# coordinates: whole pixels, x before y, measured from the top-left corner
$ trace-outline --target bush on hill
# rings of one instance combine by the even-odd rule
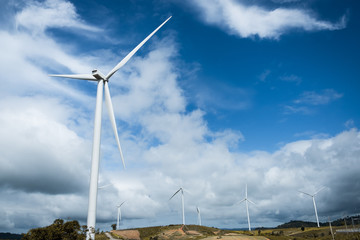
[[[27,234],[21,239],[26,240],[50,240],[48,239],[55,240],[83,240],[85,236],[83,232],[80,229],[80,224],[76,221],[69,221],[64,223],[64,220],[60,219],[57,219],[49,226],[41,228],[37,228],[29,230]]]

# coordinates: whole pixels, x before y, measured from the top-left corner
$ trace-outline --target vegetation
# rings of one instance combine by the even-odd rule
[[[109,238],[103,233],[99,233],[95,234],[95,240],[109,240]]]
[[[319,227],[321,228],[314,227],[304,228],[303,231],[301,227],[299,228],[288,228],[278,229],[280,228],[262,230],[260,235],[272,240],[328,240],[332,240],[331,232],[330,231],[329,226],[325,227]],[[360,233],[335,233],[334,240],[360,240]],[[338,227],[333,227],[334,233],[338,229],[344,229],[344,226]]]
[[[280,229],[285,228],[299,228],[303,227],[306,228],[313,227],[317,227],[317,223],[313,222],[295,221],[293,220],[287,223],[282,224],[276,227],[276,228]],[[320,226],[326,226],[329,224],[327,223],[320,223]]]
[[[161,240],[165,239],[178,240],[184,240],[189,239],[196,240],[204,239],[215,236],[219,239],[224,239],[231,238],[230,233],[233,236],[245,235],[260,239],[265,238],[272,240],[333,240],[328,224],[323,223],[321,228],[317,228],[315,223],[298,221],[291,221],[272,229],[264,228],[259,228],[254,231],[246,231],[224,230],[215,228],[196,225],[178,225],[160,226],[130,229],[126,230],[136,230],[142,240]],[[52,224],[46,227],[33,229],[29,230],[27,234],[19,235],[18,234],[0,233],[0,239],[46,240],[84,240],[87,229],[86,225],[81,226],[77,221],[65,221],[61,219],[56,219]],[[360,240],[360,233],[350,233],[336,232],[337,229],[345,229],[345,222],[348,229],[359,228],[358,221],[359,217],[348,217],[345,219],[340,219],[331,223],[335,236],[335,240]],[[108,240],[107,236],[97,230],[95,237],[96,240]],[[118,236],[118,240],[131,236]],[[113,223],[112,228],[117,227]],[[115,238],[117,236],[113,234]]]
[[[218,235],[219,235],[223,233],[225,231],[215,228],[208,227],[196,225],[184,225],[186,226],[179,225],[169,225],[167,226],[158,226],[141,228],[131,229],[126,229],[129,230],[135,230],[139,231],[141,240],[154,240],[161,239],[165,232],[173,230],[177,230],[181,229],[186,233],[191,231],[195,231],[201,235],[197,237],[192,235],[191,239],[199,239],[203,238],[207,236],[214,236],[216,231]],[[182,237],[180,233],[174,232],[170,238],[179,239],[188,238],[190,237],[183,236]],[[115,233],[114,235],[113,233],[114,237],[118,237]]]
[[[84,231],[81,231],[79,222],[77,221],[69,221],[64,223],[64,220],[60,219],[57,219],[49,226],[41,228],[32,229],[21,239],[26,240],[79,240],[83,240],[85,236],[85,235]]]
[[[112,230],[116,230],[116,228],[117,224],[113,224],[111,225],[112,229]]]
[[[356,216],[349,217],[338,219],[336,220],[331,223],[332,226],[341,226],[345,224],[346,221],[347,226],[352,226],[352,224],[359,224],[360,215],[358,215]]]
[[[280,229],[285,228],[297,228],[302,227],[306,228],[313,227],[317,227],[317,225],[315,222],[311,222],[299,221],[292,220],[292,221],[280,225],[275,228],[278,228]],[[344,226],[346,222],[347,226],[352,226],[352,224],[359,224],[358,220],[360,219],[360,215],[356,216],[355,216],[338,219],[334,221],[331,222],[331,225],[334,226]],[[320,226],[324,227],[328,226],[328,223],[327,222],[323,223],[319,222]]]
[[[8,240],[17,239],[21,239],[22,237],[22,235],[18,234],[4,233],[0,233],[0,239]]]

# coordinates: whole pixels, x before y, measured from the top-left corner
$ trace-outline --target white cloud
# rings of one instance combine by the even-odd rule
[[[265,70],[265,71],[261,73],[258,77],[260,81],[265,82],[268,77],[271,73],[272,72],[268,69]]]
[[[344,95],[340,93],[339,93],[332,89],[326,89],[321,92],[322,93],[317,93],[313,91],[307,91],[301,94],[300,98],[294,101],[297,104],[318,105],[324,105],[336,100],[342,97]]]
[[[130,61],[128,65],[122,69],[122,71],[113,76],[110,83],[112,91],[120,90],[120,94],[113,94],[113,99],[114,103],[121,107],[121,111],[117,112],[118,117],[127,121],[132,120],[139,121],[138,116],[142,116],[148,114],[166,112],[172,113],[183,112],[185,109],[185,100],[180,89],[177,85],[176,81],[178,77],[177,71],[170,61],[177,54],[173,42],[165,39],[158,44],[157,48],[144,58],[136,57]],[[121,79],[127,79],[125,82]]]
[[[293,82],[297,84],[298,86],[302,81],[301,77],[297,76],[293,74],[290,75],[284,75],[279,77],[280,80],[287,82]]]
[[[354,128],[355,127],[355,123],[353,119],[350,119],[348,120],[344,123],[345,127],[350,128]]]
[[[352,187],[358,184],[360,137],[358,129],[352,129],[326,139],[315,139],[290,143],[273,153],[256,151],[248,153],[237,151],[235,146],[244,138],[240,132],[229,129],[218,132],[209,129],[204,117],[206,113],[198,109],[186,111],[187,102],[178,83],[180,74],[173,56],[177,56],[177,48],[172,38],[165,38],[166,44],[160,40],[145,57],[136,57],[111,79],[111,90],[123,148],[128,168],[126,172],[122,170],[112,132],[106,117],[103,122],[103,153],[100,174],[101,183],[112,185],[99,191],[98,226],[106,231],[116,219],[116,205],[121,201],[126,200],[123,210],[124,227],[159,225],[180,222],[178,201],[168,201],[169,197],[182,185],[193,194],[186,195],[186,213],[189,224],[196,221],[195,205],[202,209],[204,224],[223,227],[246,225],[244,207],[232,205],[244,197],[245,183],[249,185],[249,197],[259,205],[251,208],[252,220],[256,226],[267,222],[278,223],[288,220],[293,216],[307,220],[312,220],[311,202],[308,207],[296,193],[297,189],[308,190],[332,183],[319,197],[318,205],[320,218],[332,213],[333,208],[341,209],[336,200],[345,192],[351,192],[344,206],[350,206],[343,211],[350,212],[360,194]],[[81,57],[72,53],[71,47],[58,44],[46,34],[32,36],[32,27],[35,31],[39,26],[27,25],[28,30],[1,31],[0,44],[8,50],[0,57],[2,80],[8,82],[7,88],[0,90],[3,96],[0,100],[0,180],[0,213],[4,220],[0,224],[0,231],[26,231],[30,228],[48,225],[56,218],[71,218],[80,220],[85,224],[87,203],[94,97],[89,97],[75,86],[87,86],[94,91],[96,86],[88,82],[60,81],[47,78],[48,69],[68,69],[80,73],[88,71],[93,62],[101,61],[86,53]],[[107,60],[103,65],[111,69]],[[69,11],[60,7],[59,11]]]
[[[271,0],[276,3],[282,3],[280,4],[286,3],[297,2],[302,0]]]
[[[3,99],[0,103],[0,110],[2,113],[0,119],[0,123],[3,127],[0,131],[1,136],[0,143],[1,152],[0,156],[2,168],[0,172],[1,185],[7,187],[14,189],[19,189],[28,192],[43,192],[48,193],[79,192],[86,184],[87,173],[83,170],[88,161],[87,147],[88,143],[67,127],[71,118],[69,114],[71,111],[54,99],[37,97],[35,98],[11,98]]]
[[[90,26],[82,22],[82,21],[79,17],[73,4],[67,1],[57,0],[47,0],[43,2],[33,1],[26,1],[27,6],[19,13],[16,16],[16,24],[17,28],[25,28],[33,34],[42,34],[46,29],[51,28],[59,28],[80,29],[90,31],[99,31],[99,29],[95,27]]]
[[[217,26],[229,33],[244,38],[256,36],[263,38],[277,39],[288,31],[294,29],[301,29],[306,31],[335,30],[341,29],[345,27],[345,17],[342,17],[338,24],[316,19],[312,14],[305,10],[299,9],[284,8],[268,9],[260,6],[252,5],[244,5],[241,1],[231,0],[219,0],[205,1],[200,1],[190,2],[200,10],[203,21],[209,24]]]
[[[306,91],[301,94],[299,98],[293,101],[294,104],[284,106],[284,113],[287,114],[295,114],[299,113],[304,114],[311,114],[315,112],[315,109],[312,107],[318,106],[330,104],[330,103],[343,97],[343,93],[339,93],[332,89],[325,89],[320,92],[310,91]]]

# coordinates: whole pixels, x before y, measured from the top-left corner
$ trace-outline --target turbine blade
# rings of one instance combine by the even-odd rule
[[[108,73],[105,79],[107,80],[117,71],[128,62],[131,57],[149,40],[166,22],[171,18],[171,16],[166,20],[157,28],[149,35],[137,46],[124,58]]]
[[[235,203],[234,205],[239,204],[247,200],[246,198],[242,200]]]
[[[89,74],[72,74],[64,75],[52,74],[48,76],[57,77],[68,78],[84,80],[98,81],[93,75]]]
[[[256,205],[254,202],[248,199],[247,200],[247,201],[255,205]]]
[[[313,195],[311,195],[305,192],[299,191],[297,192],[299,192],[307,195],[311,197],[313,197]]]
[[[119,206],[120,208],[125,202],[126,201],[122,202]]]
[[[191,195],[192,195],[192,193],[186,189],[182,188],[183,191]]]
[[[324,185],[323,187],[319,189],[319,190],[314,193],[314,197],[316,195],[326,187]]]
[[[197,211],[197,213],[200,213],[200,211],[198,207],[196,207]]]
[[[120,154],[124,169],[125,167],[126,169],[120,143],[117,130],[115,118],[114,114],[113,107],[110,95],[110,93],[107,80],[106,82],[105,80],[105,100],[109,116],[109,118],[111,122],[115,137]]]
[[[171,200],[180,190],[181,192],[181,187],[179,190],[175,192],[169,200]]]

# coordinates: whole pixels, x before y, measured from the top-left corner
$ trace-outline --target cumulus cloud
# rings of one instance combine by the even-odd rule
[[[229,33],[244,38],[257,36],[260,38],[276,39],[290,30],[297,29],[308,31],[331,30],[336,30],[344,28],[346,25],[345,17],[342,17],[337,23],[333,23],[326,21],[317,19],[313,14],[308,11],[301,9],[282,8],[268,9],[264,7],[255,5],[245,5],[242,1],[230,0],[222,0],[203,1],[205,0],[192,2],[200,11],[202,20],[208,24],[217,26]]]
[[[64,1],[48,1],[42,2],[32,1],[27,3],[19,2],[13,7],[14,2],[7,2],[8,13],[15,14],[8,17],[9,22],[17,22],[17,28],[9,28],[15,24],[2,25],[0,32],[0,43],[4,51],[0,58],[1,80],[7,83],[5,88],[1,88],[0,115],[1,128],[0,147],[1,180],[0,191],[2,196],[0,213],[5,217],[1,224],[1,230],[12,230],[25,232],[37,222],[41,225],[45,225],[61,215],[65,218],[73,215],[84,217],[86,209],[78,211],[75,206],[87,201],[83,195],[87,193],[89,172],[91,137],[91,124],[88,106],[81,103],[90,101],[94,98],[78,90],[79,86],[75,84],[69,85],[67,81],[59,81],[49,78],[47,74],[60,66],[64,69],[79,71],[87,70],[90,60],[72,56],[66,51],[67,47],[57,43],[45,33],[49,27],[58,27],[81,28],[85,31],[94,31],[91,27],[86,27],[76,16],[74,7],[71,3]],[[29,14],[34,10],[38,12],[29,19]],[[39,15],[48,22],[40,21]],[[52,22],[49,18],[56,21]]]
[[[134,227],[177,223],[181,221],[179,199],[167,200],[181,185],[192,194],[186,194],[185,203],[187,223],[196,223],[196,206],[201,207],[204,225],[223,227],[246,225],[246,214],[243,205],[233,205],[244,197],[244,188],[247,183],[249,196],[257,205],[250,208],[253,223],[258,226],[271,222],[272,226],[292,219],[313,220],[311,203],[297,194],[296,190],[313,191],[323,185],[328,187],[317,197],[320,219],[332,214],[334,208],[349,214],[360,197],[355,187],[359,185],[357,158],[360,152],[360,132],[356,129],[350,129],[332,137],[291,142],[274,152],[255,151],[251,152],[240,152],[237,146],[244,138],[241,132],[228,129],[214,131],[208,128],[204,111],[199,109],[187,110],[187,101],[178,83],[181,74],[177,68],[177,46],[175,40],[165,36],[163,41],[153,42],[151,51],[133,59],[111,79],[110,87],[124,153],[128,167],[127,171],[122,171],[111,127],[104,112],[102,147],[103,152],[100,170],[100,182],[108,187],[99,190],[97,227],[107,230],[116,219],[116,205],[125,200],[123,211],[124,227]],[[57,81],[47,77],[48,70],[83,72],[91,70],[89,66],[99,59],[85,53],[81,57],[71,53],[70,48],[55,42],[42,28],[44,34],[33,36],[29,29],[37,30],[38,26],[27,25],[28,30],[1,31],[0,43],[9,51],[0,56],[2,79],[8,82],[7,89],[1,88],[0,113],[0,165],[0,213],[3,217],[0,226],[0,231],[25,232],[30,228],[48,225],[56,218],[76,219],[85,224],[89,175],[94,98],[79,90],[80,86],[95,91],[95,85],[87,82]],[[40,7],[35,1],[33,5],[26,5],[19,13],[27,11],[31,6]],[[55,4],[52,9],[67,12],[69,8],[59,8]],[[107,61],[103,65],[111,70],[112,64]],[[339,200],[344,192],[348,193],[347,198]],[[66,1],[57,1],[58,5],[70,3]],[[78,17],[73,20],[85,25]]]
[[[28,192],[42,192],[51,194],[69,192],[81,192],[86,182],[84,179],[88,176],[82,170],[87,162],[87,150],[89,150],[88,143],[81,138],[67,126],[70,111],[54,99],[36,97],[34,98],[11,98],[3,99],[0,103],[0,107],[2,114],[0,118],[0,123],[5,127],[0,130],[1,135],[0,146],[3,150],[0,155],[2,165],[1,172],[1,185],[7,187],[14,189],[19,189]]]

